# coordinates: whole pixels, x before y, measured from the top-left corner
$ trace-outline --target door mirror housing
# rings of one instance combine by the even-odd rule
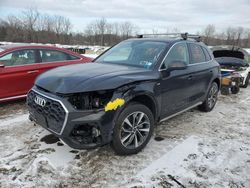
[[[4,68],[5,66],[3,62],[0,62],[0,68]]]
[[[186,62],[177,60],[174,60],[173,62],[172,60],[168,66],[167,70],[169,71],[178,70],[183,70],[187,68],[187,66]]]

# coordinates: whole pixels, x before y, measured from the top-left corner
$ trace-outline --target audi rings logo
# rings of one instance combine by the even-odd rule
[[[45,99],[38,96],[36,96],[34,100],[34,102],[40,106],[44,107],[46,104],[46,100]]]

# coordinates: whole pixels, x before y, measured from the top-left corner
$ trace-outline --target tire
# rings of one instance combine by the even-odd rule
[[[239,93],[240,89],[239,86],[235,86],[231,87],[231,92],[232,94],[236,94]]]
[[[240,87],[244,88],[247,88],[250,80],[250,73],[248,73],[248,75],[245,81],[245,84]]]
[[[210,87],[206,97],[206,100],[199,106],[199,110],[205,112],[210,112],[214,107],[217,101],[219,89],[218,84],[215,82],[213,82]]]
[[[123,110],[119,115],[116,122],[113,132],[113,139],[111,143],[111,145],[116,153],[119,155],[129,155],[138,153],[140,151],[146,146],[150,139],[152,135],[154,127],[154,117],[150,109],[146,107],[146,106],[139,103],[131,103],[125,108]]]

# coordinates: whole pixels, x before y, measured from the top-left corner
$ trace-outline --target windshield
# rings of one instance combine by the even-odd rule
[[[102,63],[110,63],[127,65],[132,66],[141,67],[147,69],[152,69],[158,60],[160,56],[168,44],[164,42],[150,41],[144,41],[136,40],[134,41],[125,41],[120,43],[112,48],[95,60],[95,62]]]

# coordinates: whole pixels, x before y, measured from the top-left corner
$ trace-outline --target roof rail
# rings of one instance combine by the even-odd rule
[[[158,36],[167,36],[171,38],[176,38],[181,37],[183,40],[192,39],[198,42],[202,41],[201,40],[201,36],[192,34],[184,33],[159,33],[155,34],[143,34],[137,35],[137,38],[146,38]]]

